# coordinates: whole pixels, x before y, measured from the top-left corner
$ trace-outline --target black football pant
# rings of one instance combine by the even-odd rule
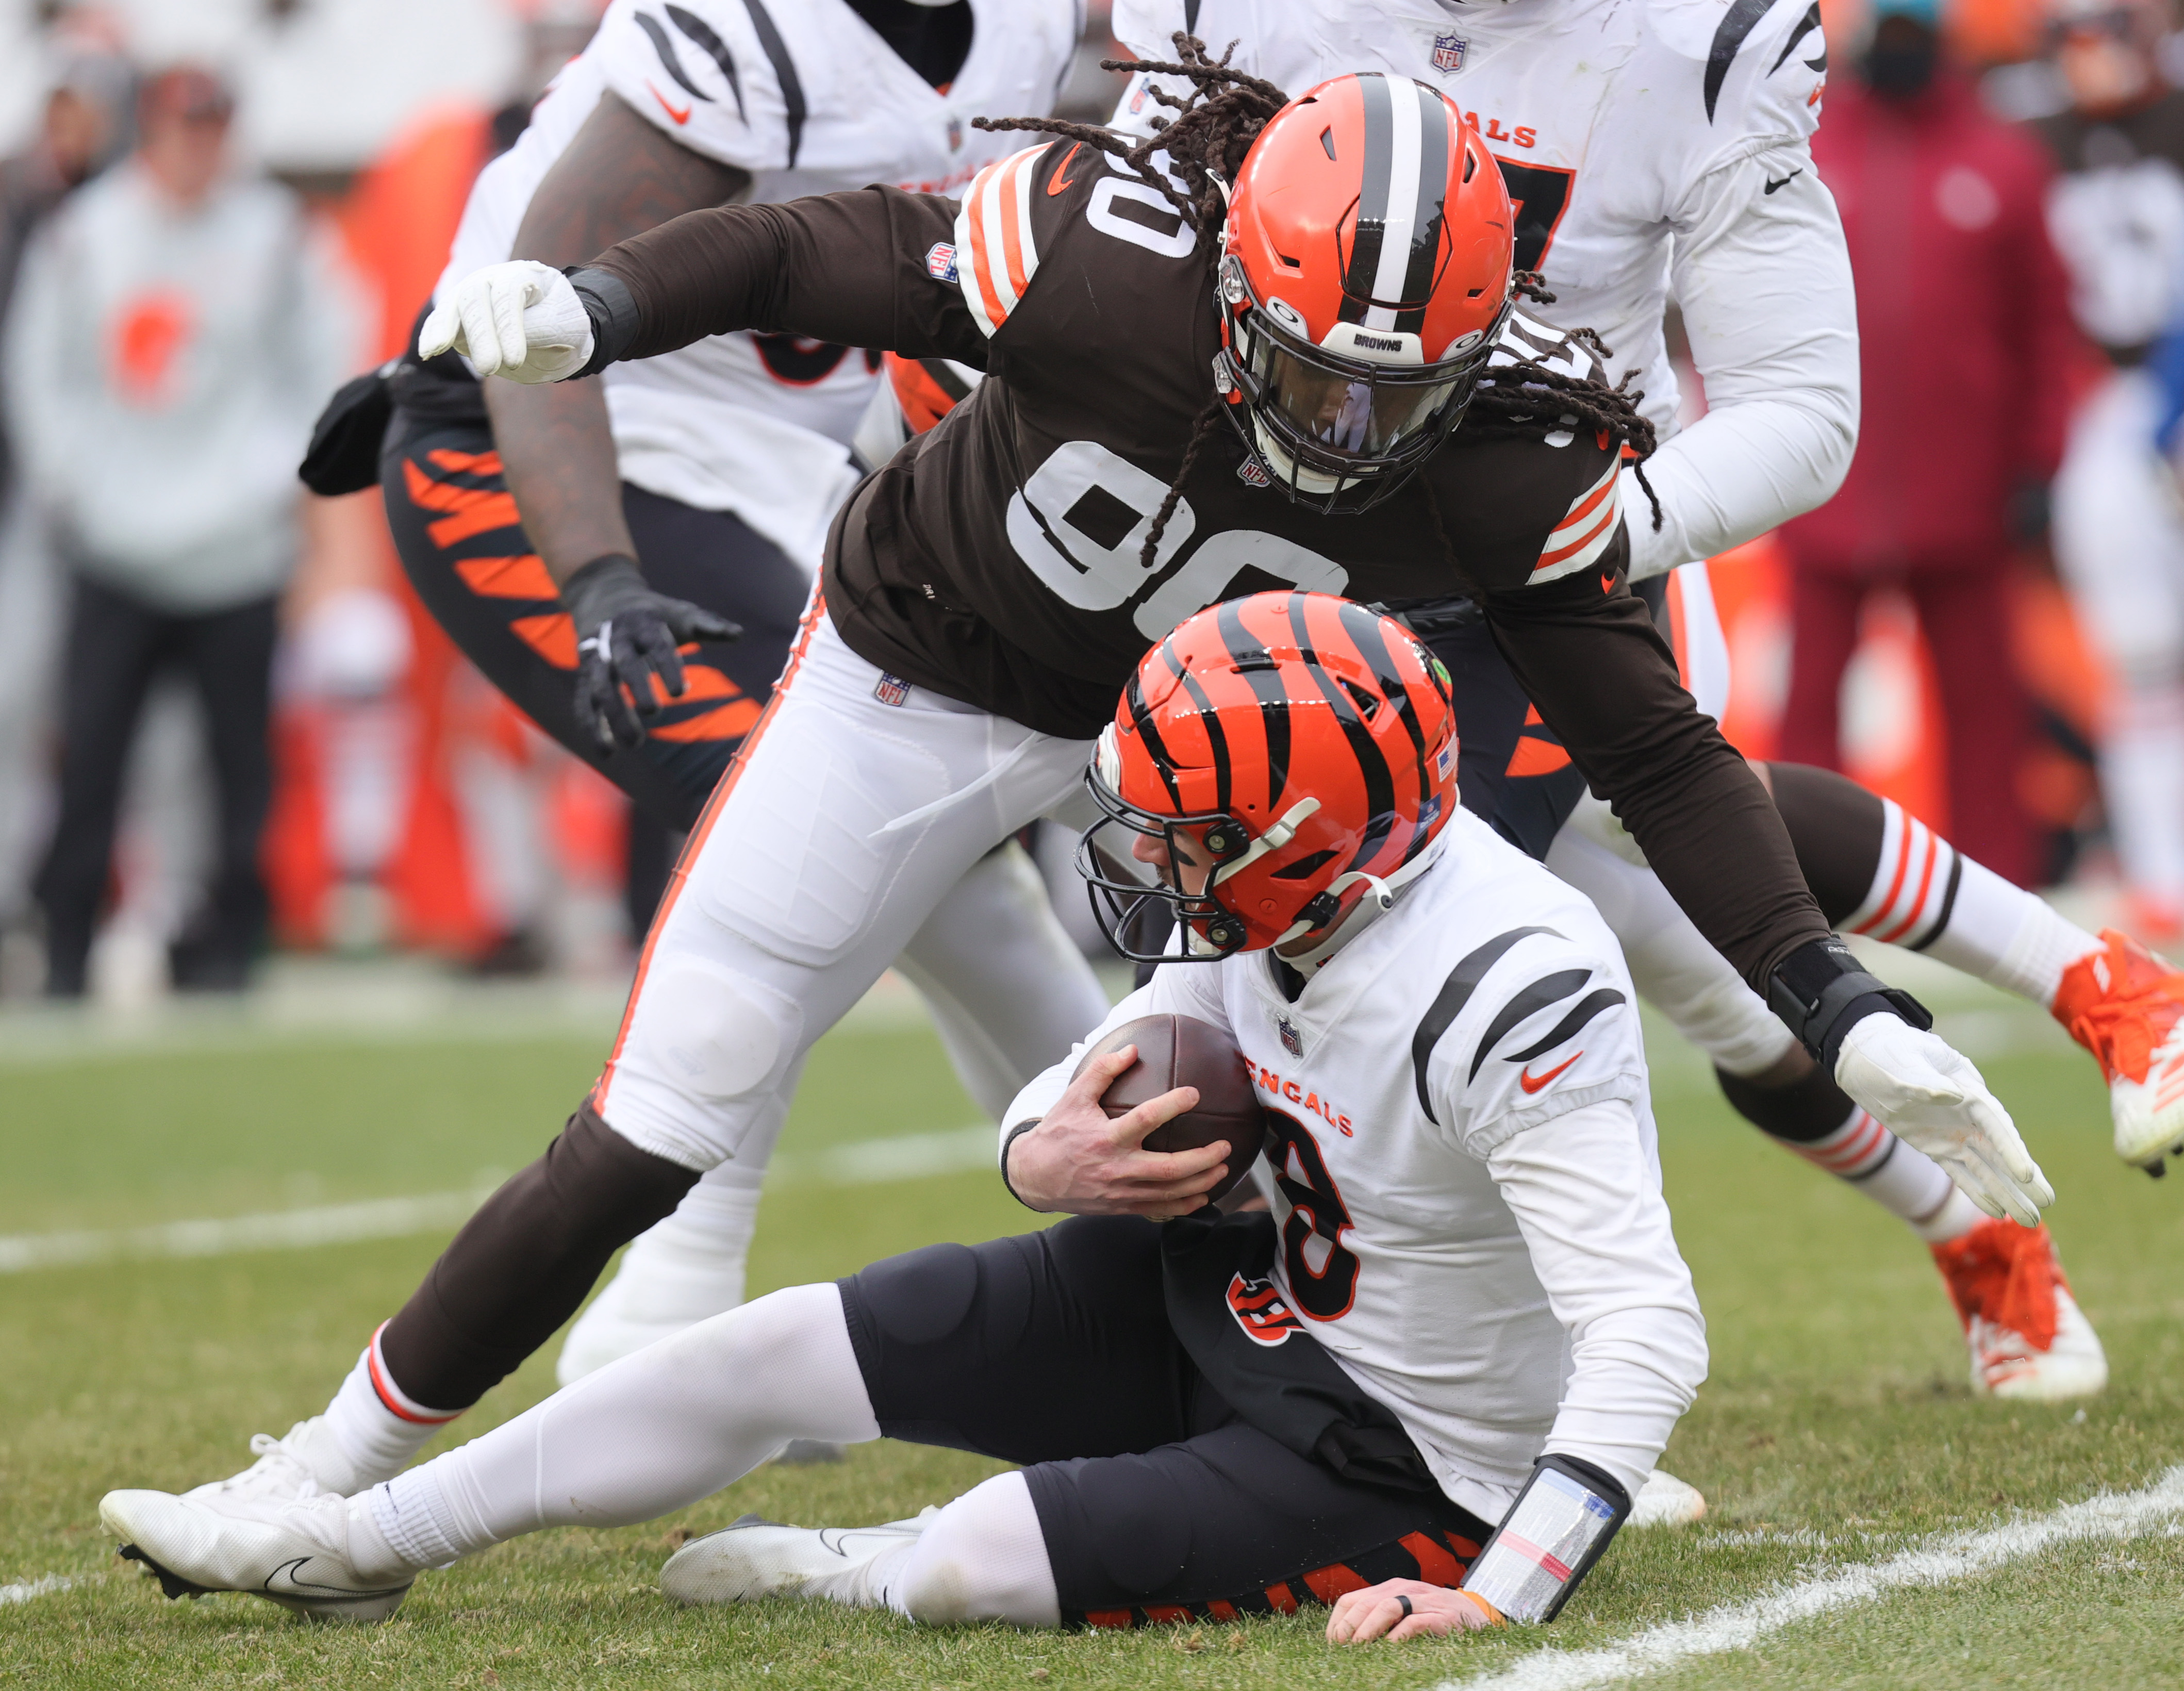
[[[1282,1611],[1399,1577],[1456,1586],[1492,1529],[1440,1494],[1348,1479],[1261,1431],[1215,1391],[1171,1327],[1165,1304],[1161,1225],[1133,1217],[1078,1217],[1039,1232],[972,1246],[939,1244],[877,1263],[840,1282],[849,1331],[878,1421],[887,1437],[974,1451],[1022,1465],[1055,1576],[1063,1623],[1105,1627]]]
[[[180,669],[202,699],[218,797],[215,858],[204,902],[175,949],[177,985],[239,987],[264,934],[267,902],[258,857],[270,796],[270,680],[276,631],[276,600],[270,596],[218,611],[184,614],[160,609],[79,573],[75,579],[62,676],[59,806],[53,840],[33,885],[46,920],[49,994],[73,998],[85,991],[88,953],[109,882],[124,775],[148,687],[162,670]]]

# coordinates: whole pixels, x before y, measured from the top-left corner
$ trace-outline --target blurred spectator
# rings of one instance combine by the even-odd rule
[[[11,931],[25,914],[32,856],[44,841],[49,810],[45,751],[59,612],[53,568],[39,523],[14,495],[12,459],[4,428],[0,426],[0,997],[15,987],[17,948]],[[130,129],[127,104],[134,75],[120,54],[80,46],[63,52],[42,109],[39,131],[25,152],[0,163],[0,315],[4,315],[31,235],[69,192],[109,162]]]
[[[109,870],[125,760],[152,676],[170,665],[184,670],[203,700],[220,795],[215,861],[204,902],[170,948],[173,979],[181,987],[240,987],[264,928],[265,899],[256,858],[270,785],[266,718],[277,598],[297,548],[296,464],[322,398],[347,371],[354,331],[335,305],[345,291],[291,194],[229,170],[230,94],[210,73],[183,67],[152,78],[140,101],[141,145],[131,159],[77,194],[31,243],[7,331],[7,403],[27,489],[47,509],[73,580],[74,602],[60,680],[63,738],[58,820],[35,889],[46,916],[48,993],[79,996]]]
[[[2030,710],[2009,665],[2008,600],[1998,581],[2013,548],[2044,529],[2045,488],[2059,457],[2072,341],[2062,274],[2042,222],[2048,170],[2036,141],[1986,114],[1968,80],[1941,55],[1938,0],[1879,0],[1870,42],[1854,76],[1833,82],[1813,156],[1841,210],[1858,289],[1864,396],[1860,442],[1845,485],[1833,500],[1780,531],[1793,564],[1794,656],[1780,755],[1839,769],[1839,693],[1866,596],[1878,587],[1901,587],[1913,601],[1933,656],[1942,698],[1951,833],[1963,849],[2022,885],[2036,872],[2034,832],[2015,787],[2030,730]]]
[[[2104,659],[2112,685],[2099,748],[2106,811],[2133,906],[2129,921],[2136,931],[2175,938],[2184,928],[2184,514],[2153,442],[2162,403],[2158,380],[2145,366],[2149,347],[2184,308],[2184,97],[2161,77],[2157,53],[2170,14],[2151,0],[2064,0],[2051,14],[2054,58],[2072,106],[2037,125],[2062,170],[2050,198],[2050,225],[2071,274],[2076,320],[2108,355],[2112,368],[2075,420],[2055,492],[2055,551],[2087,632]]]

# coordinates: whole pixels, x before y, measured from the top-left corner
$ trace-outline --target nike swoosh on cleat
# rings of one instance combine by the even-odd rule
[[[1519,1080],[1522,1089],[1527,1094],[1536,1093],[1546,1087],[1580,1058],[1585,1054],[1581,1050],[1553,1068],[1537,1076],[1533,1076],[1528,1068],[1520,1071]]]
[[[321,1601],[361,1602],[383,1598],[407,1587],[369,1590],[307,1583],[297,1577],[297,1571],[316,1558],[305,1555],[278,1567],[267,1576],[261,1588],[267,1594],[278,1597],[299,1597]],[[288,1577],[285,1583],[281,1583],[283,1574]]]
[[[1769,179],[1764,185],[1763,193],[1770,195],[1804,172],[1802,167],[1780,180]]]
[[[687,125],[694,105],[688,103],[678,111],[648,80],[647,86],[663,109],[674,123],[679,126]]]
[[[1073,143],[1068,153],[1065,154],[1049,182],[1046,191],[1050,197],[1057,196],[1070,186],[1073,180],[1066,174],[1070,168],[1072,160],[1084,143]]]

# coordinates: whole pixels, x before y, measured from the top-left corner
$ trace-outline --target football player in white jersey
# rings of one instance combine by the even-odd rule
[[[1828,66],[1819,8],[1804,0],[1511,0],[1498,5],[1439,5],[1433,0],[1117,0],[1114,33],[1143,58],[1172,59],[1173,32],[1194,32],[1240,68],[1293,90],[1340,70],[1376,66],[1433,82],[1463,108],[1502,168],[1518,214],[1518,264],[1544,279],[1557,323],[1598,331],[1616,373],[1630,370],[1663,442],[1643,466],[1662,515],[1649,525],[1644,494],[1630,486],[1633,581],[1675,570],[1679,658],[1702,709],[1718,717],[1727,700],[1727,657],[1702,562],[1825,500],[1847,473],[1857,432],[1858,370],[1852,286],[1835,203],[1810,166]],[[1606,807],[1563,793],[1522,818],[1490,805],[1498,823],[1589,893],[1611,919],[1646,993],[1715,1060],[1741,1113],[1908,1221],[1935,1252],[1966,1332],[1974,1390],[2010,1396],[2069,1397],[2100,1390],[2107,1374],[2098,1339],[2068,1292],[2046,1231],[1989,1226],[1922,1155],[1908,1151],[1802,1058],[1765,1005],[1706,944],[1652,877]],[[1844,883],[1831,917],[1920,948],[2052,1010],[2103,1067],[2120,1152],[2156,1165],[2184,1129],[2184,1093],[2157,1109],[2167,1067],[2132,1056],[2142,1046],[2183,1068],[2184,982],[2122,934],[2090,935],[1938,841],[1939,876],[1896,872],[1923,826],[1847,787],[1799,778],[1802,815],[1785,810],[1811,878]],[[1673,296],[1705,388],[1706,415],[1679,431],[1679,393],[1663,326]],[[1184,81],[1145,72],[1124,89],[1112,124],[1149,133]],[[1465,670],[1499,664],[1492,642],[1475,638],[1463,650]],[[2038,1288],[2033,1300],[1999,1296],[2007,1283]],[[1944,892],[1969,878],[1963,904]]]
[[[156,1492],[109,1494],[103,1519],[174,1585],[251,1591],[309,1614],[370,1621],[393,1613],[418,1573],[542,1527],[634,1523],[731,1484],[790,1438],[905,1438],[972,1449],[1023,1465],[914,1520],[843,1531],[747,1521],[683,1546],[662,1572],[669,1596],[696,1604],[785,1594],[896,1610],[917,1621],[1120,1627],[1336,1604],[1329,1635],[1352,1641],[1551,1619],[1599,1556],[1706,1372],[1705,1328],[1663,1203],[1636,1007],[1614,938],[1585,899],[1457,806],[1455,726],[1445,670],[1399,623],[1331,595],[1261,593],[1190,617],[1145,659],[1095,753],[1088,785],[1110,819],[1088,834],[1082,862],[1118,899],[1155,897],[1186,924],[1192,947],[1107,1017],[1095,1040],[1145,1015],[1190,1018],[1240,1051],[1269,1133],[1250,1177],[1272,1212],[1221,1215],[1205,1199],[1228,1175],[1225,1142],[1166,1155],[1139,1148],[1148,1129],[1199,1101],[1179,1087],[1111,1122],[1098,1102],[1136,1048],[1049,1070],[1017,1099],[1000,1148],[1003,1176],[1028,1205],[1076,1218],[1016,1239],[926,1248],[833,1283],[778,1291],[618,1362],[485,1436],[364,1494],[213,1507]],[[1162,872],[1159,891],[1103,880],[1094,838]]]
[[[760,714],[783,665],[834,509],[856,478],[845,444],[878,382],[876,353],[788,337],[737,333],[618,368],[606,381],[551,389],[482,383],[458,358],[405,362],[390,378],[393,421],[371,452],[409,579],[465,652],[543,728],[609,776],[664,827],[689,828]],[[510,256],[571,261],[696,205],[777,200],[883,179],[919,192],[951,192],[1015,143],[969,127],[976,111],[1046,108],[1071,61],[1081,26],[1079,0],[910,5],[906,0],[615,0],[587,49],[557,76],[520,140],[475,183],[440,286]],[[905,948],[900,966],[923,990],[967,1089],[992,1115],[1107,1007],[1095,976],[1057,922],[1023,853],[1006,842],[974,865]],[[787,1088],[765,1121],[641,1239],[564,1342],[563,1381],[739,1301],[767,1155],[789,1101]],[[404,1460],[431,1427],[489,1382],[456,1376],[399,1343],[358,1367],[328,1415],[307,1420],[250,1470],[249,1485],[334,1484]],[[722,640],[717,619],[741,626],[741,640]]]

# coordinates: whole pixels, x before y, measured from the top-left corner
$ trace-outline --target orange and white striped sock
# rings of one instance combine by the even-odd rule
[[[1900,1139],[1866,1110],[1856,1106],[1840,1127],[1819,1139],[1801,1142],[1774,1136],[1788,1149],[1852,1186],[1888,1211],[1906,1221],[1929,1243],[1943,1243],[1970,1231],[1983,1217],[1936,1161]]]
[[[1881,846],[1872,884],[1864,902],[1840,924],[1841,930],[1926,953],[1940,961],[2047,1007],[2051,1006],[2064,969],[2078,958],[2103,948],[2098,937],[2064,919],[2037,895],[2019,888],[1969,857],[1892,800],[1880,799],[1885,818]]]

